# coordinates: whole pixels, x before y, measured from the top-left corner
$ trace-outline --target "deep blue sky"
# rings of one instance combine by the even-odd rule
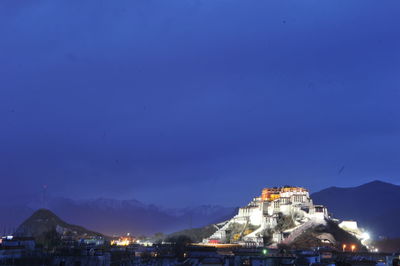
[[[133,198],[146,202],[174,206],[207,203],[213,203],[232,206],[244,204],[265,186],[290,184],[306,186],[314,191],[330,186],[351,186],[378,179],[400,185],[400,1],[288,0],[107,0],[0,0],[0,168],[3,196],[11,194],[39,193],[43,184],[48,184],[51,194],[76,198],[106,197]]]

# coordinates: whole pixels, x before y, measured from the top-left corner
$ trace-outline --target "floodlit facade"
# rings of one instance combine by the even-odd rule
[[[273,243],[281,243],[301,230],[305,230],[309,226],[319,223],[325,223],[325,219],[329,218],[327,209],[321,205],[314,205],[307,189],[300,187],[285,186],[281,187],[267,188],[263,189],[260,196],[255,198],[246,206],[239,209],[237,215],[228,221],[219,224],[220,228],[211,236],[203,241],[206,243],[241,243],[249,245],[262,246],[266,235],[271,235]]]

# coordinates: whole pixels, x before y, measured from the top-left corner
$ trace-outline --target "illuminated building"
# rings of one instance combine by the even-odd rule
[[[284,187],[265,188],[262,190],[261,199],[263,201],[273,201],[279,198],[280,198],[282,193],[287,194],[282,196],[286,196],[290,194],[299,194],[304,195],[308,194],[308,190],[305,189],[301,187],[296,187],[286,186]]]
[[[111,245],[122,246],[127,246],[132,244],[135,243],[135,239],[132,238],[132,237],[126,236],[128,237],[121,237],[117,239],[111,241]]]
[[[289,241],[298,231],[305,230],[308,226],[320,223],[325,223],[326,219],[330,218],[326,207],[319,205],[314,205],[307,189],[301,187],[286,186],[282,187],[264,188],[260,196],[255,198],[246,206],[239,209],[237,215],[225,222],[219,224],[219,229],[211,236],[202,242],[208,243],[253,243],[254,246],[263,246],[263,233],[268,230],[277,231],[273,229],[277,227],[282,216],[295,217],[293,228],[284,232],[274,233],[273,238],[273,243],[279,243]]]

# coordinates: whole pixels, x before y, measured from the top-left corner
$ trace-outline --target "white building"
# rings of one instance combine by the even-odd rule
[[[232,242],[236,243],[251,242],[257,245],[263,245],[263,238],[267,233],[272,234],[273,242],[279,243],[285,240],[291,233],[290,231],[280,232],[282,231],[276,230],[285,217],[290,217],[292,222],[291,227],[293,233],[297,232],[295,229],[307,224],[310,221],[323,223],[328,216],[328,210],[323,205],[314,205],[307,189],[299,187],[288,187],[270,188],[263,189],[261,196],[255,198],[246,206],[239,209],[238,214],[228,221],[223,223],[219,224],[220,228],[211,236],[203,241],[207,243],[227,243]]]

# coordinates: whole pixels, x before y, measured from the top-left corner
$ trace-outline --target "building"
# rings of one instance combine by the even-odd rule
[[[22,247],[26,249],[31,251],[34,250],[36,245],[35,240],[33,237],[21,237],[9,236],[5,236],[7,237],[2,237],[0,240],[0,245],[3,247]]]
[[[274,243],[280,243],[304,230],[312,225],[316,223],[324,223],[329,217],[327,208],[321,205],[314,205],[307,189],[300,187],[285,186],[283,187],[264,188],[259,197],[255,197],[248,205],[239,209],[237,215],[228,221],[218,225],[219,229],[210,237],[202,241],[208,243],[241,243],[245,245],[263,246],[265,235],[270,235]],[[290,227],[283,230],[276,230],[282,227]]]
[[[9,259],[13,259],[20,258],[29,253],[34,251],[36,246],[34,238],[28,237],[23,237],[5,236],[0,239],[0,260]]]

